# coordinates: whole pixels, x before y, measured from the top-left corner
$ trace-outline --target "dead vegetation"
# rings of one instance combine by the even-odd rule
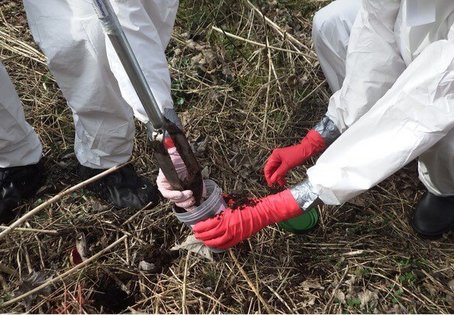
[[[75,190],[43,208],[0,241],[0,311],[7,313],[23,312],[40,313],[118,313],[122,312],[177,313],[452,313],[454,309],[453,236],[449,235],[438,241],[420,240],[411,230],[407,218],[424,189],[417,179],[416,163],[412,164],[350,203],[337,207],[323,207],[318,228],[307,235],[292,235],[272,226],[228,252],[216,254],[214,263],[184,252],[170,251],[173,245],[181,241],[191,232],[176,220],[166,202],[155,208],[138,211],[112,209],[81,189]],[[188,137],[199,145],[197,153],[200,162],[224,191],[232,193],[246,192],[252,196],[261,196],[269,193],[262,178],[263,163],[272,148],[294,143],[323,116],[330,93],[319,69],[310,38],[312,13],[328,2],[311,0],[301,1],[203,1],[185,0],[181,2],[174,36],[167,51],[173,81],[172,90],[177,110],[184,122]],[[0,55],[14,82],[23,103],[28,120],[38,132],[43,143],[48,176],[47,182],[36,198],[20,208],[25,213],[78,183],[75,173],[76,163],[72,148],[74,131],[70,112],[57,86],[45,65],[45,60],[32,41],[21,5],[15,1],[0,1]],[[133,162],[140,173],[155,179],[157,173],[143,127],[138,125]],[[74,268],[69,261],[70,253],[81,233],[86,237],[88,260]],[[305,166],[290,175],[290,185],[304,178]]]

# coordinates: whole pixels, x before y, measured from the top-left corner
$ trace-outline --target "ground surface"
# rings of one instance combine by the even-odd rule
[[[316,230],[304,235],[289,234],[272,225],[228,252],[216,255],[213,263],[182,251],[169,251],[173,245],[182,241],[190,232],[175,219],[168,204],[140,211],[112,210],[82,188],[49,205],[0,242],[0,312],[65,313],[116,313],[123,312],[180,313],[452,313],[454,309],[454,246],[452,234],[437,241],[421,240],[412,233],[407,217],[424,190],[417,178],[416,163],[412,164],[350,203],[337,207],[320,207],[321,219]],[[198,159],[225,191],[261,196],[269,193],[262,178],[262,166],[272,148],[294,143],[323,116],[330,93],[317,63],[310,38],[312,16],[317,9],[327,3],[322,1],[216,1],[182,0],[173,37],[167,52],[173,81],[172,90],[176,106],[191,141],[200,142],[209,136],[205,146],[198,149]],[[0,55],[16,86],[29,121],[38,132],[43,143],[48,180],[36,198],[19,210],[27,211],[79,182],[73,150],[73,126],[70,111],[46,66],[44,57],[32,42],[20,1],[0,1]],[[39,292],[16,303],[6,302],[39,284],[70,270],[69,253],[80,233],[84,233],[91,257],[121,238],[113,247],[82,269],[68,273]],[[152,154],[147,146],[143,127],[138,124],[133,161],[139,173],[154,179],[157,173]],[[311,162],[291,174],[289,185],[302,179]],[[141,260],[155,265],[148,271],[138,270]]]

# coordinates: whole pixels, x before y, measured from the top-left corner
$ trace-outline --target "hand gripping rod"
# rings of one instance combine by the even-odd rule
[[[149,123],[147,124],[148,136],[157,159],[157,162],[167,179],[175,189],[182,190],[189,189],[193,191],[197,206],[201,202],[203,183],[200,167],[184,134],[176,125],[164,117],[150,88],[143,73],[109,0],[92,0],[94,7],[105,33],[111,42],[149,118]],[[180,180],[168,153],[163,143],[164,136],[170,136],[188,171],[188,178],[183,181]],[[183,211],[181,208],[176,211]]]

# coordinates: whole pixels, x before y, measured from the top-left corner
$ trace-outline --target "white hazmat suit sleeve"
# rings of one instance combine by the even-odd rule
[[[439,40],[429,45],[404,71],[386,94],[365,114],[338,138],[325,152],[313,167],[308,170],[308,176],[315,192],[325,204],[340,204],[369,189],[392,174],[430,148],[446,135],[454,126],[454,43],[447,40]]]

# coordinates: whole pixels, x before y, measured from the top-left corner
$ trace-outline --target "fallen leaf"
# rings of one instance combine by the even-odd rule
[[[451,307],[454,307],[454,297],[449,294],[445,294],[447,295],[445,296],[446,300]]]
[[[187,111],[183,111],[185,112],[180,112],[179,115],[181,121],[183,126],[184,126],[188,125],[191,119],[191,114]]]
[[[84,261],[88,258],[88,254],[87,247],[86,238],[84,233],[79,233],[76,238],[76,248],[79,253],[82,260],[83,261]]]
[[[316,298],[317,297],[312,296],[304,300],[304,302],[302,304],[303,307],[307,307],[312,306],[315,304]]]
[[[349,203],[359,207],[366,207],[369,203],[368,199],[363,196],[364,195],[360,195],[358,196],[353,198],[348,201]]]
[[[339,289],[338,288],[335,292],[334,296],[341,304],[345,304],[346,303],[345,294]]]
[[[46,276],[43,272],[39,272],[33,271],[32,273],[22,279],[22,281],[18,287],[13,291],[13,296],[16,297],[28,292],[46,282]],[[47,286],[36,292],[25,297],[21,302],[23,304],[27,311],[30,309],[33,302],[38,295],[42,295],[46,296],[51,293],[51,287]]]
[[[386,313],[401,314],[406,314],[407,312],[405,308],[400,304],[394,304],[393,306],[386,311]]]
[[[181,250],[179,249],[187,250],[190,252],[195,253],[195,254],[203,257],[211,261],[213,261],[212,249],[208,247],[201,241],[195,238],[194,234],[190,234],[182,244],[176,245],[170,249],[173,250]]]
[[[378,297],[377,293],[369,291],[370,290],[365,290],[365,291],[358,294],[358,298],[359,298],[361,302],[360,307],[361,309],[367,306],[369,303],[374,302],[378,299]]]
[[[448,283],[449,288],[453,291],[454,291],[454,278],[452,281],[451,279]]]
[[[74,248],[70,251],[70,254],[69,259],[72,266],[78,265],[79,264],[86,260],[88,255],[87,245],[85,236],[83,233],[79,233],[76,237],[76,244]]]
[[[202,170],[201,172],[202,178],[207,179],[211,176],[210,175],[211,172],[208,166],[205,166]]]
[[[196,156],[197,157],[203,156],[204,153],[206,153],[208,142],[209,144],[209,137],[206,137],[202,139],[200,136],[196,141],[191,143],[190,145],[191,145],[192,150]]]
[[[354,275],[349,275],[349,279],[344,282],[348,285],[349,291],[349,292],[353,292],[353,288],[355,283],[356,283],[356,276]]]
[[[152,263],[149,263],[143,260],[141,261],[140,261],[139,265],[139,269],[145,271],[151,271],[156,269],[156,265]]]
[[[324,289],[324,288],[318,281],[306,280],[301,284],[305,291],[309,291],[311,289]]]
[[[423,283],[423,287],[429,292],[431,296],[437,296],[439,294],[439,290],[438,287],[434,286],[431,282],[425,281]]]

